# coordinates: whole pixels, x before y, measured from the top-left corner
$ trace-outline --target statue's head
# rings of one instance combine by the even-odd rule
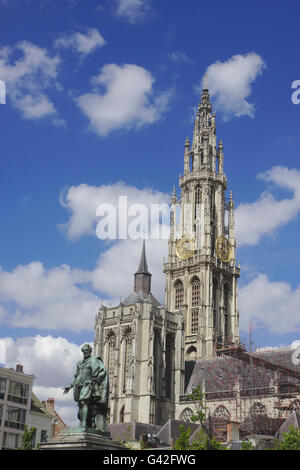
[[[88,358],[91,354],[92,350],[92,347],[88,344],[84,344],[81,349],[81,350],[83,354],[84,358]]]

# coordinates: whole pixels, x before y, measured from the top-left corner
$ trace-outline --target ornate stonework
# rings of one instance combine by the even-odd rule
[[[225,191],[227,187],[227,179],[223,172],[223,143],[217,147],[214,117],[211,112],[212,107],[209,98],[208,91],[204,89],[196,116],[192,146],[186,138],[184,158],[184,176],[179,180],[182,196],[179,202],[172,198],[172,207],[174,214],[178,213],[175,206],[179,206],[181,215],[180,220],[171,219],[171,224],[168,261],[163,265],[166,276],[166,293],[165,302],[168,310],[175,312],[181,309],[184,314],[186,329],[186,334],[189,338],[188,344],[194,343],[197,350],[197,358],[203,357],[203,353],[209,357],[215,356],[217,350],[232,344],[237,344],[239,340],[237,300],[237,280],[239,276],[239,270],[236,265],[235,252],[236,244],[234,230],[234,204],[231,194],[228,204],[225,203]],[[176,248],[178,241],[175,228],[177,224],[185,229],[189,226],[192,232],[180,235],[193,237],[197,240],[195,252],[184,261],[177,256]],[[230,258],[228,262],[224,262],[219,256],[216,250],[216,240],[227,243],[230,248]],[[193,281],[195,277],[200,281],[201,291],[198,304],[194,305],[192,300],[193,292]],[[178,295],[176,295],[176,287],[179,280],[183,283],[184,293],[181,305],[178,305]],[[224,283],[230,287],[226,307],[224,303]],[[228,211],[228,218],[229,224],[226,223],[225,211]],[[200,327],[202,331],[196,332],[197,323]],[[188,200],[190,205],[188,211],[185,205]],[[195,307],[199,307],[197,319],[197,311]],[[200,316],[204,317],[202,322]]]

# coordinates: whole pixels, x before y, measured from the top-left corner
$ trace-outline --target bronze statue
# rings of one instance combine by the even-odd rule
[[[108,434],[107,418],[108,404],[108,374],[100,357],[91,356],[92,349],[89,344],[84,344],[81,349],[84,358],[77,363],[77,369],[71,384],[63,389],[65,395],[73,387],[74,399],[77,403],[79,407],[78,414],[78,418],[81,424],[81,427],[85,429],[90,428],[102,434]]]

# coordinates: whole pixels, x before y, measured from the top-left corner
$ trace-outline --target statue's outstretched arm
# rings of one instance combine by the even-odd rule
[[[76,378],[78,374],[78,366],[77,369],[75,373],[74,377],[70,385],[66,387],[63,388],[64,392],[64,394],[67,394],[72,387],[73,389],[74,383],[75,385]]]

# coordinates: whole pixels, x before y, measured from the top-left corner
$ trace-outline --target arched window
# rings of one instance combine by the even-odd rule
[[[160,332],[159,331],[155,329],[154,334],[153,350],[154,360],[154,386],[155,394],[158,395],[160,394],[161,374],[161,368],[162,348]]]
[[[230,414],[226,407],[222,405],[219,405],[215,410],[213,414],[213,418],[217,421],[230,421]]]
[[[224,313],[229,314],[229,291],[230,289],[228,283],[225,283],[224,286]]]
[[[166,398],[167,398],[171,399],[173,394],[173,381],[174,363],[173,365],[174,357],[174,336],[170,334],[167,334],[166,339],[166,365],[165,380],[166,394]]]
[[[190,166],[190,171],[192,172],[194,168],[194,154],[192,154],[191,153],[189,162]]]
[[[131,356],[132,338],[132,332],[130,327],[126,327],[123,332],[123,339],[125,343],[124,345],[124,349],[123,378],[123,391],[126,391],[127,387],[127,379],[129,378],[130,360]]]
[[[197,216],[197,209],[198,207],[201,203],[201,187],[199,186],[197,186],[195,190],[195,206],[194,217],[196,220]]]
[[[175,310],[177,310],[181,308],[183,304],[184,293],[184,289],[182,281],[178,280],[175,284]]]
[[[224,286],[224,332],[225,338],[227,338],[228,339],[230,335],[229,318],[230,309],[229,296],[230,289],[228,283],[225,283]]]
[[[107,359],[108,357],[107,367],[109,374],[109,384],[111,388],[111,386],[113,382],[113,378],[115,367],[115,357],[116,339],[116,335],[114,331],[109,331],[107,335],[108,347],[108,354]]]
[[[200,305],[200,280],[196,277],[194,278],[193,278],[191,283],[192,287],[192,307],[195,307]]]
[[[217,279],[214,278],[213,281],[213,290],[212,294],[213,300],[213,326],[215,330],[217,327],[217,317],[218,299],[218,283]]]
[[[191,321],[191,333],[193,334],[197,332],[198,328],[199,316],[200,294],[200,280],[196,277],[194,278],[193,278],[191,283],[192,289],[192,300]]]
[[[212,216],[213,216],[215,208],[215,191],[214,187],[211,187],[210,197],[211,209]]]
[[[197,355],[197,351],[195,347],[194,346],[190,346],[186,352],[186,361],[196,361]]]
[[[267,415],[267,411],[265,405],[259,402],[255,402],[257,403],[254,403],[250,410],[250,414],[253,415]]]
[[[120,411],[120,423],[124,423],[125,407],[125,405],[123,405]]]
[[[195,413],[189,408],[185,408],[182,412],[179,417],[179,420],[186,422],[191,422],[191,418]]]

